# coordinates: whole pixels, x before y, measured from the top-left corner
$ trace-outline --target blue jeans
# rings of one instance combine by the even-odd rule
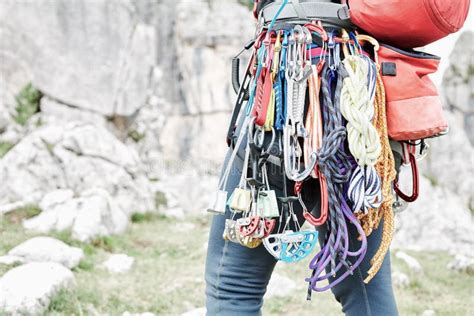
[[[250,249],[228,241],[224,241],[222,237],[226,218],[231,217],[228,209],[225,215],[218,215],[213,217],[208,246],[205,277],[206,283],[207,311],[208,315],[260,315],[264,295],[273,270],[277,261],[266,250],[262,245],[254,249]],[[388,252],[381,268],[369,284],[365,284],[363,280],[370,266],[370,260],[377,250],[381,240],[383,223],[368,238],[368,251],[363,261],[353,274],[331,289],[335,298],[342,305],[342,310],[346,315],[363,316],[389,316],[398,314],[392,287],[391,278],[390,256]],[[231,192],[239,183],[243,162],[241,153],[233,162],[231,174],[225,188],[227,192]],[[270,168],[269,179],[272,189],[276,190],[278,195],[282,194],[283,176],[280,168]],[[354,225],[348,224],[351,239],[350,244],[352,250],[358,248],[357,232]],[[318,203],[319,197],[315,189],[315,193],[304,196],[305,202],[312,203],[314,210],[319,209]],[[326,234],[326,226],[318,227],[320,241]],[[295,203],[295,211],[301,218],[302,210]],[[227,164],[230,155],[229,151],[224,165],[224,169]]]

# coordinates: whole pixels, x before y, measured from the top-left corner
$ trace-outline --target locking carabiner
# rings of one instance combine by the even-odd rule
[[[412,174],[412,194],[408,195],[403,192],[402,191],[399,186],[398,179],[398,177],[395,179],[393,185],[394,185],[394,189],[397,195],[402,199],[407,202],[413,202],[418,199],[419,191],[419,176],[417,164],[415,155],[413,153],[409,153],[409,158]]]

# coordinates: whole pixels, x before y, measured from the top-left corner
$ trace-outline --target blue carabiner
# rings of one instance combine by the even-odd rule
[[[358,49],[360,54],[362,54],[362,48],[355,34],[356,33],[350,32],[349,33],[349,38],[353,40],[354,42],[354,46]]]

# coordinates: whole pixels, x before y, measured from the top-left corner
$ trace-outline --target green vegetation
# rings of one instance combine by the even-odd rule
[[[254,0],[238,0],[238,4],[239,3],[242,5],[246,6],[250,9],[252,9],[254,4]]]
[[[69,231],[58,232],[51,235],[84,250],[85,257],[74,271],[77,285],[75,289],[61,292],[51,303],[46,315],[80,315],[99,314],[120,315],[125,311],[136,313],[149,311],[159,315],[181,314],[191,309],[204,306],[205,302],[204,292],[205,288],[204,274],[205,248],[209,227],[209,218],[193,218],[186,221],[188,228],[183,231],[184,223],[156,215],[139,214],[131,217],[135,219],[125,234],[118,236],[100,237],[89,244],[72,240]],[[443,252],[407,252],[420,261],[424,269],[423,273],[418,274],[410,271],[404,262],[394,257],[392,259],[394,269],[407,274],[411,281],[410,287],[402,289],[396,287],[395,291],[401,315],[420,315],[424,310],[432,309],[439,315],[468,315],[474,312],[471,302],[474,290],[474,276],[449,270],[445,267],[452,257]],[[308,276],[308,260],[298,264],[278,264],[275,272],[281,275],[295,280],[296,287],[292,295],[283,298],[275,297],[265,301],[263,315],[342,315],[340,307],[330,292],[314,293],[311,303],[306,301],[306,284],[303,279]],[[36,235],[35,233],[24,231],[19,222],[0,219],[0,254],[5,253],[14,246]],[[125,253],[134,257],[136,261],[131,271],[125,274],[110,275],[100,264],[112,253]],[[0,276],[8,270],[6,266],[0,265]]]
[[[132,224],[133,223],[149,222],[157,219],[161,216],[157,213],[149,212],[146,213],[133,213],[131,217]]]
[[[14,147],[14,144],[9,142],[0,142],[0,158],[2,158],[10,149]]]
[[[160,209],[161,206],[167,207],[168,203],[165,193],[158,191],[155,194],[155,205],[156,209]]]
[[[145,134],[143,133],[141,133],[135,130],[132,130],[128,132],[128,137],[130,137],[133,141],[137,143],[141,141],[145,136]]]
[[[33,217],[41,213],[41,209],[36,205],[27,205],[27,206],[19,208],[10,212],[5,215],[5,220],[13,224],[20,224],[24,219],[28,219]]]
[[[34,88],[30,82],[25,87],[24,86],[15,98],[16,103],[14,119],[17,123],[21,125],[25,125],[31,116],[32,116],[39,111],[39,103],[42,96],[41,92]]]

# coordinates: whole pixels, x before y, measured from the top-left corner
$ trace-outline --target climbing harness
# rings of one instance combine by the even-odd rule
[[[312,291],[325,291],[340,283],[359,267],[367,252],[367,238],[383,221],[381,244],[371,259],[364,281],[369,282],[379,270],[394,234],[394,216],[417,198],[419,193],[419,179],[417,163],[427,153],[428,147],[424,139],[445,133],[448,128],[436,103],[427,115],[431,120],[415,119],[420,125],[412,124],[406,116],[400,102],[420,107],[438,94],[425,76],[437,67],[437,58],[423,53],[402,53],[397,49],[381,44],[374,38],[357,32],[349,20],[349,11],[347,5],[309,1],[285,0],[267,5],[256,15],[258,24],[255,38],[245,45],[243,50],[252,52],[241,83],[239,79],[239,54],[232,60],[232,82],[237,98],[227,135],[227,142],[231,151],[217,190],[213,195],[208,208],[208,212],[227,215],[223,235],[224,240],[250,248],[262,245],[277,260],[289,263],[298,262],[312,255],[309,265],[312,274],[307,278],[309,299]],[[400,189],[395,165],[394,151],[412,171],[412,190],[409,194]],[[236,171],[233,163],[239,152],[243,162],[238,185],[227,193],[227,184],[230,174]],[[282,189],[273,185],[270,175],[276,167],[282,178]],[[350,227],[356,227],[358,244],[350,246]],[[317,206],[310,205],[306,199],[308,193],[320,197]],[[406,66],[412,63],[423,69],[419,78]],[[424,94],[420,97],[405,85],[411,81]],[[318,236],[317,227],[326,227],[325,236]],[[402,86],[397,86],[397,76],[401,76]],[[318,240],[321,248],[313,255]],[[309,222],[310,228],[303,227],[302,221]],[[397,98],[401,93],[406,99]]]

